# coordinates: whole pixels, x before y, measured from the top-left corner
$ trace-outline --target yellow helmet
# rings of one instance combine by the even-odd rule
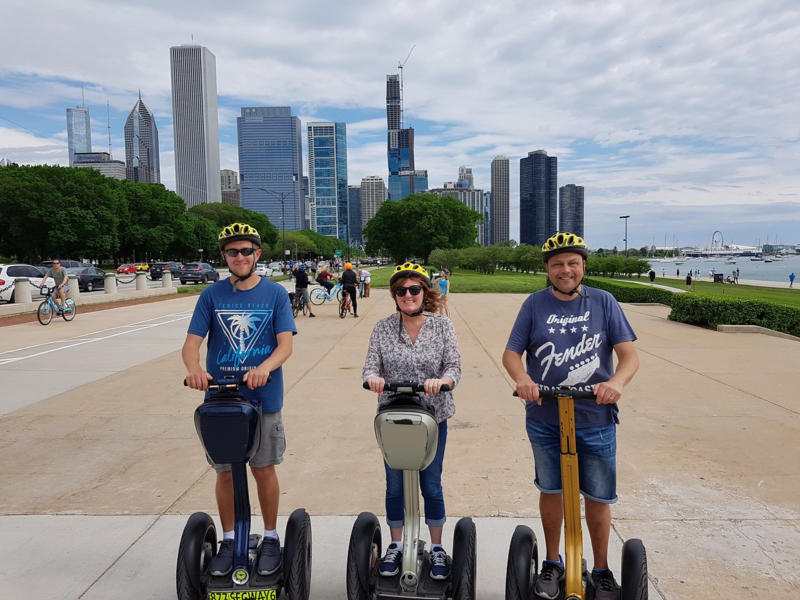
[[[545,263],[554,255],[563,252],[575,252],[581,254],[585,259],[588,258],[588,247],[584,240],[579,236],[571,233],[563,232],[559,232],[546,240],[542,247],[542,258]]]
[[[261,247],[261,239],[257,230],[248,224],[236,222],[223,228],[219,234],[218,241],[220,250],[222,250],[227,243],[240,240],[249,240]]]
[[[423,280],[429,288],[431,286],[431,282],[429,274],[423,267],[416,263],[406,262],[396,266],[390,279],[390,286],[398,279],[408,277],[415,277]]]

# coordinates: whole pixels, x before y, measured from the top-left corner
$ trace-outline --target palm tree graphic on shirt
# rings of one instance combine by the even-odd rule
[[[272,313],[272,310],[253,310],[249,311],[233,310],[216,310],[218,322],[224,332],[232,350],[236,356],[236,366],[239,366],[245,362],[256,341],[267,323]]]

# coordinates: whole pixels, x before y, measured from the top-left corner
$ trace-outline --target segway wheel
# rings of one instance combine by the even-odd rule
[[[180,541],[176,572],[176,580],[177,596],[179,600],[204,600],[206,596],[206,589],[209,565],[217,546],[216,530],[213,521],[209,515],[200,511],[191,515],[185,527]]]
[[[381,529],[377,518],[374,514],[367,512],[362,512],[355,521],[351,534],[348,550],[347,561],[346,588],[348,600],[369,600],[372,592],[372,575],[381,554],[382,548]]]
[[[297,508],[290,516],[287,523],[284,552],[284,570],[285,574],[284,582],[287,600],[308,600],[310,593],[312,558],[312,534],[310,517],[304,508]]]
[[[629,539],[623,544],[622,555],[621,575],[620,600],[648,600],[648,593],[647,562],[645,547],[640,539]]]
[[[509,549],[507,566],[505,596],[506,600],[528,600],[531,596],[532,587],[538,572],[538,552],[536,538],[532,530],[524,525],[518,525],[513,533]]]
[[[476,549],[477,545],[475,524],[471,518],[465,517],[458,521],[454,532],[453,547],[452,578],[453,592],[452,596],[453,600],[474,600],[476,596]]]

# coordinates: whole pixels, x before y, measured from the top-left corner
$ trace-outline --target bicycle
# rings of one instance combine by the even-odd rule
[[[339,315],[343,320],[349,311],[351,313],[352,307],[349,293],[342,293],[339,302]]]
[[[303,294],[296,291],[293,293],[292,300],[292,312],[295,319],[301,311],[305,315],[307,314],[308,308],[306,301]]]
[[[326,292],[324,287],[319,287],[313,288],[310,292],[310,299],[312,304],[317,305],[321,305],[325,302],[331,300],[335,297],[340,303],[342,296],[342,286],[340,282],[337,282],[335,286],[331,289],[330,294]]]
[[[54,314],[59,314],[68,322],[73,320],[77,311],[75,303],[71,298],[67,298],[65,302],[65,309],[61,310],[56,304],[53,298],[53,293],[56,288],[49,288],[45,286],[40,288],[41,293],[46,296],[45,300],[40,304],[37,310],[37,318],[42,325],[48,325],[52,320]]]

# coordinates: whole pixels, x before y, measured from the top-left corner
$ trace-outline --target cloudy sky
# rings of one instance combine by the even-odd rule
[[[0,158],[27,164],[67,164],[65,108],[86,103],[91,112],[93,150],[108,150],[107,102],[113,157],[124,160],[123,124],[140,91],[160,127],[162,182],[174,190],[169,46],[199,42],[216,55],[222,168],[237,169],[236,120],[242,106],[289,105],[302,121],[335,120],[347,122],[349,183],[356,184],[366,175],[387,176],[385,130],[385,80],[414,47],[404,70],[405,125],[416,128],[416,167],[427,169],[432,188],[456,179],[459,165],[472,166],[477,187],[488,189],[490,160],[499,153],[511,158],[511,234],[518,236],[519,159],[540,148],[559,158],[558,186],[574,183],[585,187],[585,234],[590,247],[623,247],[624,225],[619,215],[629,215],[628,246],[708,244],[717,229],[728,243],[800,243],[800,4],[796,0],[559,2],[496,0],[479,4],[450,0],[406,2],[303,1],[291,3],[238,1],[223,9],[217,0],[169,1],[5,0],[0,33]]]

